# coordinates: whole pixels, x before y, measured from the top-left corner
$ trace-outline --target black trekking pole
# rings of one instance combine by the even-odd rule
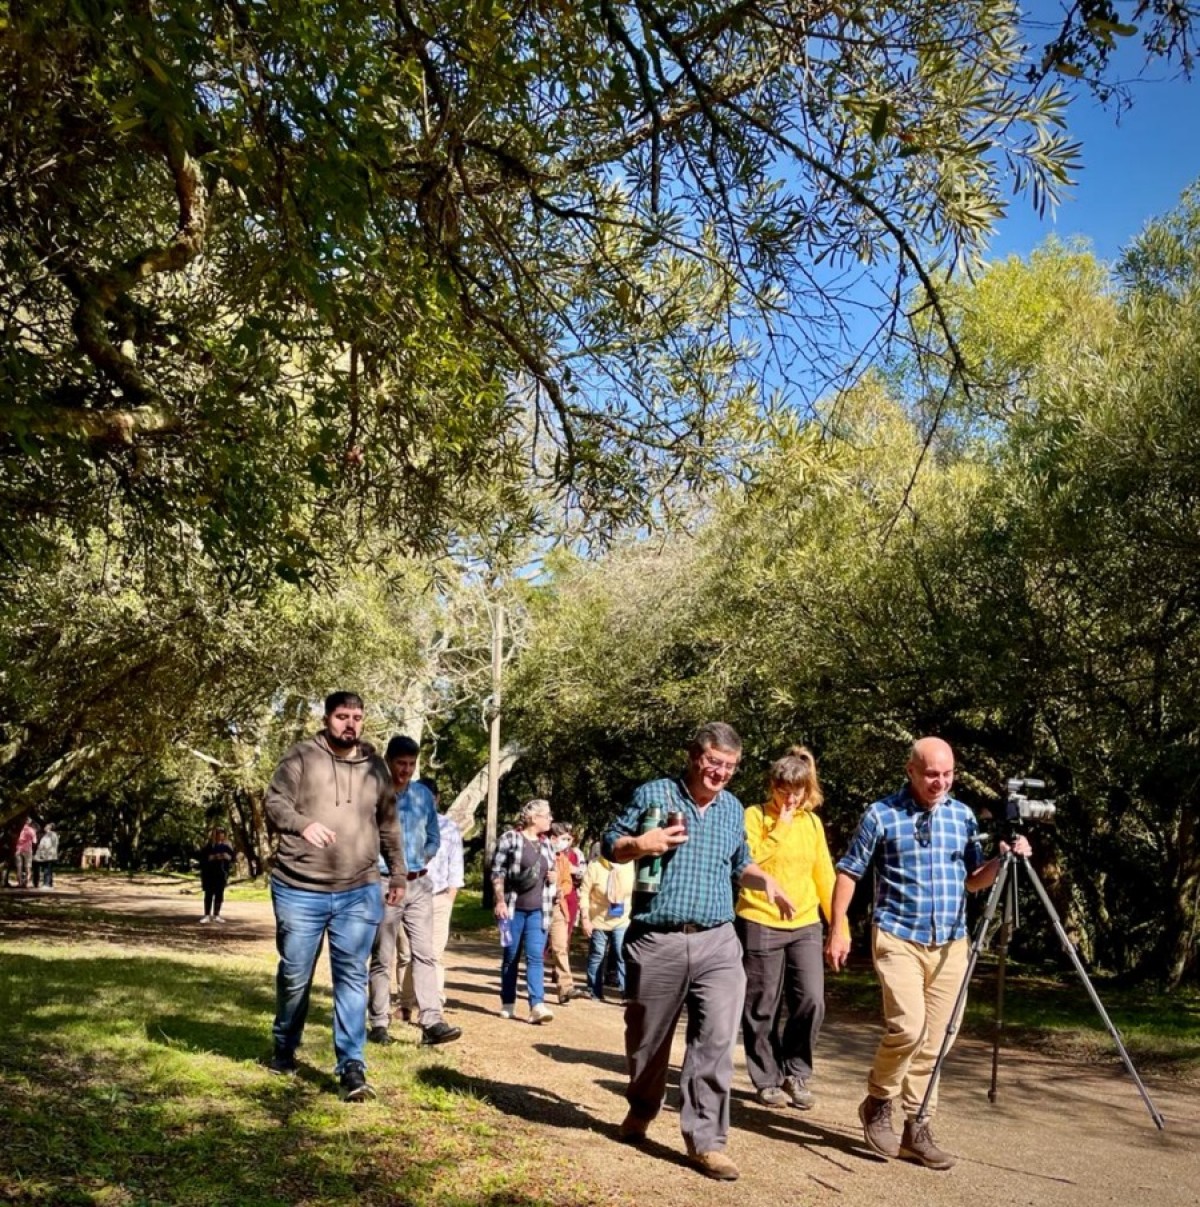
[[[1001,922],[997,937],[997,976],[993,1026],[992,1067],[988,1098],[994,1104],[998,1098],[999,1054],[1004,1026],[1004,1004],[1007,956],[1012,933],[1020,924],[1016,875],[1009,871],[1005,876]]]

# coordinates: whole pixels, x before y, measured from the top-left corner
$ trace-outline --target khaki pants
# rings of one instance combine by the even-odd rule
[[[898,1097],[906,1119],[915,1118],[930,1081],[932,1071],[948,1026],[967,965],[968,943],[965,938],[941,945],[928,946],[901,939],[876,927],[873,931],[873,960],[882,991],[886,1031],[876,1053],[867,1083],[871,1096],[892,1100]],[[928,1108],[931,1115],[937,1110],[936,1087]]]
[[[569,944],[571,931],[568,919],[556,903],[552,916],[548,945],[560,1000],[569,998],[573,987],[573,979],[569,963]]]
[[[442,1006],[446,1006],[444,954],[447,948],[450,934],[453,902],[449,889],[433,895],[433,949],[439,998]],[[405,934],[401,931],[397,936],[396,961],[397,978],[400,983],[399,1002],[401,1008],[412,1010],[416,1007],[416,996],[413,987],[411,951]]]

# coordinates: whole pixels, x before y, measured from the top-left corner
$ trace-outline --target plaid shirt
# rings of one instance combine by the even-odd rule
[[[951,797],[927,811],[914,800],[908,786],[868,807],[844,856],[836,868],[858,881],[872,865],[876,871],[875,924],[895,937],[931,946],[946,943],[966,935],[965,880],[983,862],[976,818],[966,805]]]
[[[606,858],[611,858],[613,846],[620,837],[635,837],[641,833],[643,819],[652,803],[658,803],[663,821],[670,810],[683,810],[687,816],[688,841],[664,854],[660,890],[647,900],[634,893],[634,920],[651,926],[693,923],[709,927],[734,920],[734,884],[752,861],[745,836],[743,807],[735,796],[723,790],[702,813],[679,778],[663,778],[639,786],[630,805],[613,822],[603,837],[602,850]]]
[[[524,839],[521,829],[511,829],[500,836],[492,859],[491,876],[493,880],[505,880],[509,871],[519,871]],[[548,838],[544,835],[538,842],[545,875],[542,892],[543,929],[549,933],[557,890],[556,879],[551,873],[555,866],[555,854]],[[505,902],[510,914],[514,911],[518,893],[505,890]]]

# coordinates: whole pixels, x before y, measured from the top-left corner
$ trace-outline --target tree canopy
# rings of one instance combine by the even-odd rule
[[[591,0],[587,3],[397,0],[392,4],[32,0],[9,4],[1,32],[0,231],[5,397],[0,402],[0,496],[13,521],[0,536],[5,557],[28,559],[46,523],[111,534],[169,569],[204,558],[234,587],[251,591],[275,575],[295,582],[345,558],[364,515],[411,550],[440,549],[496,520],[528,531],[545,487],[579,528],[595,532],[662,512],[671,486],[723,470],[722,425],[752,405],[754,381],[823,380],[860,275],[881,268],[879,322],[892,322],[913,283],[931,286],[937,266],[976,260],[1011,188],[1040,206],[1056,197],[1074,162],[1061,74],[1100,78],[1115,40],[1139,32],[1151,51],[1187,63],[1191,20],[1177,4],[1072,5],[1058,29],[1024,26],[1007,0],[886,5]]]

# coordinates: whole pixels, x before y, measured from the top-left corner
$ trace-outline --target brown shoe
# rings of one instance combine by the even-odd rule
[[[900,1153],[900,1147],[892,1125],[891,1101],[868,1095],[859,1106],[858,1111],[859,1117],[863,1125],[865,1142],[870,1149],[879,1155],[888,1158],[897,1158]]]
[[[619,1126],[618,1131],[618,1140],[624,1143],[639,1144],[645,1141],[649,1124],[649,1121],[636,1116],[633,1112],[629,1112]]]
[[[728,1181],[733,1181],[738,1179],[740,1172],[737,1166],[724,1152],[717,1151],[689,1153],[688,1161],[697,1169],[706,1176],[715,1180]]]
[[[902,1137],[900,1141],[900,1155],[915,1160],[930,1169],[943,1170],[952,1168],[956,1162],[956,1157],[938,1147],[932,1136],[929,1121],[919,1122],[912,1120],[907,1120],[904,1125]]]

